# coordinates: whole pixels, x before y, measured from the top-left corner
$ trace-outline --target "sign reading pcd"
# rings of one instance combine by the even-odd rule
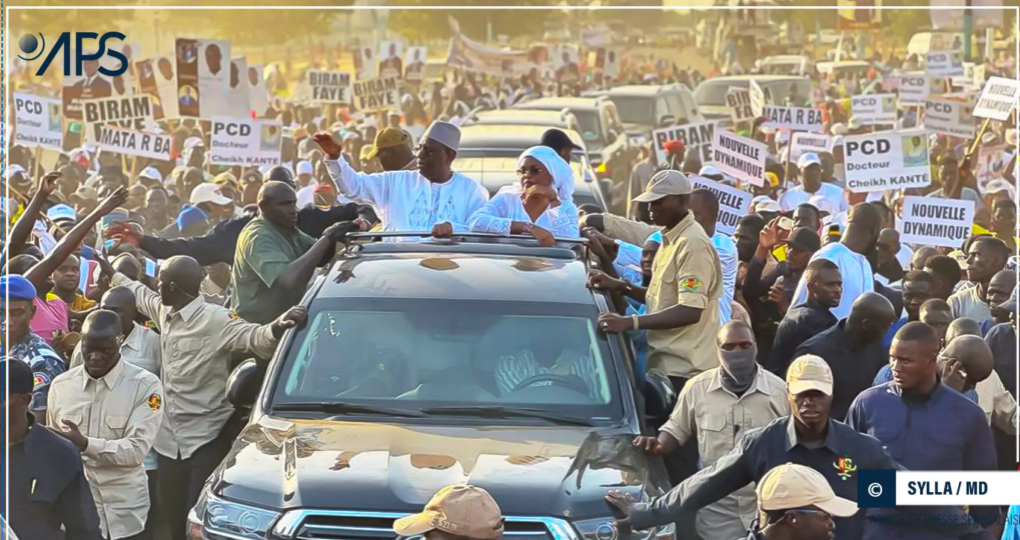
[[[60,99],[43,98],[28,94],[14,93],[15,109],[15,142],[31,147],[37,146],[51,150],[62,151],[62,103]]]
[[[876,125],[895,124],[897,119],[896,104],[896,96],[892,94],[873,94],[871,95],[852,96],[851,101],[851,108],[853,117],[861,121],[865,125]]]
[[[222,117],[213,117],[212,122],[212,130],[210,140],[210,163],[224,165],[242,165],[246,166],[275,165],[279,164],[282,141],[282,127],[279,120],[256,120]]]
[[[928,99],[926,103],[924,122],[924,127],[946,135],[968,138],[975,137],[975,125],[970,103],[943,99]]]
[[[354,82],[353,90],[356,107],[359,112],[373,112],[397,107],[400,99],[398,81],[397,77],[380,78]]]
[[[927,133],[923,130],[906,130],[854,136],[847,136],[845,140],[845,175],[847,188],[853,192],[871,192],[928,186],[930,182],[929,157],[927,143]]]

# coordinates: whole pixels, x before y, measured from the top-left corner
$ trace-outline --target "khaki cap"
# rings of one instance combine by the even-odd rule
[[[787,385],[789,393],[795,395],[811,390],[818,390],[831,397],[833,390],[833,378],[831,370],[826,362],[820,357],[813,355],[805,355],[796,359],[790,366],[787,373]]]
[[[503,535],[503,517],[497,504],[487,491],[479,487],[463,484],[455,484],[443,488],[436,493],[426,506],[424,512],[399,519],[394,523],[394,531],[398,535],[407,537],[421,535],[436,529],[452,534],[478,540],[495,540]]]
[[[379,131],[376,135],[368,155],[363,154],[362,159],[369,160],[373,159],[381,149],[395,147],[403,145],[410,147],[411,142],[408,134],[399,128],[388,127]]]
[[[833,516],[840,517],[851,517],[858,511],[857,503],[836,496],[829,484],[822,474],[808,467],[791,463],[774,467],[758,482],[756,493],[760,508],[764,511],[790,510],[809,507],[815,507]]]
[[[690,182],[682,172],[674,170],[665,170],[657,173],[652,177],[644,193],[634,198],[634,201],[648,203],[655,201],[667,196],[674,195],[688,195],[692,193],[692,187]]]

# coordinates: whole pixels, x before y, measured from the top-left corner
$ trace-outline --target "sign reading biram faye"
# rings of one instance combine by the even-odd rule
[[[373,112],[398,107],[400,101],[399,83],[397,77],[387,77],[389,78],[372,79],[354,82],[353,93],[358,112]]]
[[[704,162],[711,160],[711,147],[714,136],[715,122],[711,121],[704,122],[669,126],[655,130],[651,134],[658,163],[667,163],[667,157],[664,147],[665,143],[672,140],[679,140],[685,144],[685,156],[696,156]]]
[[[105,125],[109,125],[139,131],[150,129],[154,126],[154,110],[150,94],[140,94],[127,97],[116,97],[82,101],[83,117],[86,124],[90,126],[88,135],[92,137],[89,142],[99,141],[102,135],[101,129]]]
[[[350,93],[351,79],[350,74],[346,72],[328,71],[308,71],[308,83],[311,89],[311,97],[312,101],[320,103],[350,103]]]

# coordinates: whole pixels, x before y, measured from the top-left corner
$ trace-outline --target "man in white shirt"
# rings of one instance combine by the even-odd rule
[[[867,255],[872,255],[875,251],[881,226],[881,216],[875,207],[867,203],[861,203],[854,206],[851,210],[847,226],[839,242],[833,242],[824,246],[813,255],[811,260],[822,259],[830,260],[838,266],[843,280],[843,291],[839,305],[829,311],[838,319],[848,318],[853,302],[861,295],[874,291],[874,273]],[[790,307],[795,307],[807,301],[806,280],[802,277],[795,292]]]
[[[50,386],[47,424],[79,449],[99,516],[103,536],[109,540],[133,539],[142,538],[146,525],[150,502],[143,460],[154,443],[163,419],[163,390],[158,377],[122,359],[120,352],[122,328],[119,316],[111,311],[99,310],[90,314],[83,323],[81,350],[84,362],[57,377]]]
[[[710,189],[700,188],[692,192],[690,207],[695,219],[711,239],[722,268],[722,276],[723,292],[719,302],[720,326],[730,321],[732,313],[732,302],[734,295],[738,269],[738,255],[736,245],[732,238],[717,231],[716,227],[719,211],[719,200]]]
[[[372,204],[380,209],[387,218],[383,231],[430,231],[434,237],[450,236],[455,230],[466,232],[469,217],[488,201],[488,192],[477,182],[450,169],[459,148],[460,130],[451,123],[437,121],[432,124],[424,135],[417,153],[417,171],[392,171],[375,174],[364,174],[356,171],[341,157],[342,145],[327,132],[319,132],[313,137],[325,154],[324,162],[340,194]]]
[[[300,161],[297,165],[297,177],[295,185],[298,209],[313,205],[314,199],[314,191],[318,184],[313,176],[314,168],[311,162],[307,161]]]
[[[821,161],[817,154],[808,152],[801,155],[796,163],[800,171],[802,185],[789,189],[780,199],[780,206],[784,212],[793,210],[801,204],[806,203],[814,196],[823,196],[838,213],[848,209],[848,204],[844,196],[843,190],[835,185],[821,182]]]

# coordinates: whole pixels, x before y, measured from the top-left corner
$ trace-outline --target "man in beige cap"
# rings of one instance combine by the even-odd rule
[[[832,516],[847,518],[854,515],[858,508],[855,502],[836,496],[824,477],[813,469],[792,463],[788,463],[771,469],[758,484],[756,492],[760,513],[757,532],[753,530],[749,539],[772,540],[829,540],[835,528]]]
[[[600,314],[598,328],[604,332],[617,333],[633,330],[647,330],[648,350],[647,367],[668,376],[679,393],[691,378],[719,365],[714,338],[719,328],[719,301],[722,295],[722,273],[720,261],[710,239],[689,209],[692,187],[686,176],[677,170],[664,170],[654,175],[645,192],[634,199],[639,202],[648,202],[652,221],[662,229],[663,243],[654,260],[649,286],[645,288],[623,281],[612,279],[598,270],[589,275],[589,285],[600,290],[615,290],[647,306],[647,315],[624,316],[611,313]],[[696,443],[692,440],[675,455],[676,465],[673,481],[679,482],[697,471]]]
[[[368,153],[361,157],[363,161],[369,161],[377,157],[383,171],[412,171],[417,169],[417,163],[411,147],[412,145],[410,135],[398,127],[387,127],[377,133]]]
[[[397,535],[403,537],[422,536],[427,540],[496,540],[502,537],[504,520],[497,504],[487,491],[479,487],[465,484],[455,484],[443,488],[436,493],[426,506],[423,512],[399,519],[394,524],[394,530]]]

